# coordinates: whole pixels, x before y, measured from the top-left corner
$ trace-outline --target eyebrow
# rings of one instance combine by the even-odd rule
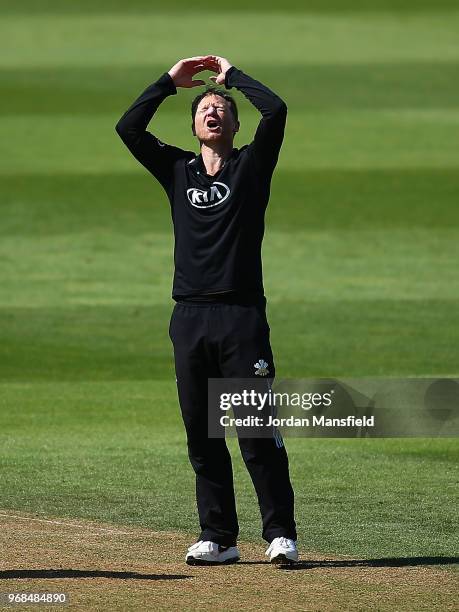
[[[224,108],[225,110],[226,106],[222,103],[218,103],[214,104],[212,102],[212,106],[213,106],[216,108]],[[200,110],[202,110],[209,107],[210,105],[208,104],[206,104],[202,106],[201,105]]]

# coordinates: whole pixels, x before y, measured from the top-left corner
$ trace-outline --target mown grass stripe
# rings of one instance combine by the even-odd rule
[[[459,87],[456,76],[459,72],[459,64],[455,62],[424,62],[373,64],[355,64],[305,65],[299,68],[292,65],[292,70],[279,70],[275,67],[243,63],[244,71],[267,85],[282,96],[291,111],[329,110],[414,109],[455,109],[459,99]],[[121,113],[143,89],[167,70],[168,65],[156,63],[147,68],[135,67],[125,72],[116,67],[52,68],[11,68],[0,70],[3,94],[0,100],[0,114],[15,115],[40,114],[44,115],[91,114]],[[190,102],[200,90],[182,90],[177,95],[169,97],[159,112],[166,108],[168,113],[189,114]],[[245,100],[233,90],[241,104],[241,109],[245,108]]]
[[[434,5],[430,0],[349,0],[344,3],[340,0],[334,0],[324,3],[320,0],[308,0],[307,5],[301,0],[284,0],[281,7],[275,0],[254,0],[249,4],[244,0],[232,0],[231,4],[221,5],[212,5],[212,11],[217,14],[221,12],[239,12],[243,14],[257,10],[268,12],[278,12],[293,11],[301,13],[309,12],[322,14],[344,14],[357,11],[367,12],[371,14],[389,11],[398,14],[425,12],[429,13],[441,11],[457,11],[457,5],[456,0],[437,0]],[[124,0],[102,0],[96,3],[89,0],[80,0],[76,3],[69,0],[41,0],[38,6],[36,0],[22,0],[19,4],[14,0],[3,0],[0,13],[16,15],[44,14],[48,13],[69,15],[99,13],[104,10],[112,13],[131,14],[150,14],[152,10],[151,0],[133,0],[127,4]],[[154,14],[175,13],[187,14],[207,10],[209,6],[207,0],[194,0],[192,7],[189,0],[170,0],[166,5],[154,6]]]
[[[430,229],[459,227],[459,210],[456,204],[459,187],[459,173],[454,169],[430,169],[426,168],[382,170],[344,170],[336,168],[327,170],[292,170],[278,168],[273,178],[271,199],[267,213],[267,231],[286,231],[294,233],[316,229],[425,228]],[[151,175],[134,173],[64,174],[55,175],[20,173],[2,177],[0,209],[2,216],[0,236],[48,236],[103,230],[127,236],[154,232],[170,234],[171,228],[170,210],[166,194]]]
[[[288,116],[285,139],[279,159],[278,168],[301,170],[338,168],[357,169],[455,168],[459,166],[459,110],[431,110],[328,112],[291,112]],[[47,116],[30,114],[26,116],[4,116],[0,118],[0,156],[3,160],[0,170],[1,175],[22,172],[58,175],[64,173],[137,172],[141,174],[146,172],[127,150],[115,132],[115,125],[122,113],[99,116]],[[196,139],[192,136],[188,108],[180,118],[164,109],[149,129],[164,141],[194,152],[198,150]],[[260,117],[246,105],[241,113],[241,130],[234,143],[238,148],[252,140]]]
[[[308,299],[268,301],[268,311],[277,370],[280,377],[339,376],[414,376],[457,375],[457,347],[459,340],[459,300],[361,299],[332,301]],[[173,379],[173,364],[172,349],[167,333],[173,303],[160,305],[44,307],[40,308],[0,308],[2,323],[0,347],[1,381],[81,381]]]
[[[257,11],[248,13],[212,12],[207,11],[190,13],[177,21],[175,14],[117,15],[109,13],[94,15],[60,15],[4,16],[0,22],[0,67],[51,67],[116,66],[122,71],[135,67],[163,63],[169,67],[180,58],[206,53],[224,54],[235,64],[243,68],[244,63],[263,65],[274,70],[289,70],[292,65],[299,69],[306,64],[341,64],[428,61],[458,61],[459,48],[456,43],[459,20],[459,12],[397,15],[364,13],[328,15],[296,14],[268,14]],[[281,41],[273,56],[271,38],[266,36],[266,32],[272,32],[276,40]],[[196,32],[206,32],[205,41],[196,36]]]

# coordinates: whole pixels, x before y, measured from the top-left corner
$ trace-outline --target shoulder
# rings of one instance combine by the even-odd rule
[[[250,154],[251,150],[250,148],[250,144],[246,144],[239,148],[234,148],[232,154],[232,158],[236,161],[240,161],[244,159]]]
[[[159,139],[156,139],[157,141],[158,148],[164,152],[170,159],[177,163],[186,163],[190,161],[195,158],[196,154],[194,152],[182,149],[173,145],[166,144]]]
[[[238,149],[237,150],[239,154],[243,154],[247,152],[250,146],[251,145],[247,144]]]

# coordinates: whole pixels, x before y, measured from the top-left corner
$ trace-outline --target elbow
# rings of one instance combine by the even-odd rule
[[[288,109],[287,110],[287,105],[283,100],[279,98],[279,100],[276,111],[276,114],[286,117]]]
[[[287,116],[287,106],[285,102],[280,98],[276,96],[276,100],[271,109],[271,116],[276,119],[285,121]]]
[[[122,118],[115,126],[115,130],[118,135],[124,144],[129,147],[135,140],[136,135],[131,128],[123,122]]]
[[[122,140],[124,140],[125,136],[125,130],[123,126],[122,120],[119,120],[115,127],[115,130]]]
[[[280,126],[285,126],[287,121],[287,105],[283,100],[279,98],[277,104],[273,110],[272,117],[273,124]]]
[[[139,144],[142,138],[142,132],[140,132],[131,125],[130,125],[121,118],[115,126],[115,130],[119,137],[129,150],[134,150]]]

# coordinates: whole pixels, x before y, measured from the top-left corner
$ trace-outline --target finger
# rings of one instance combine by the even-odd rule
[[[186,58],[180,61],[182,61],[182,64],[189,66],[189,65],[193,65],[202,61],[203,60],[192,58]]]
[[[201,62],[207,58],[207,56],[195,56],[193,57],[187,58],[183,61],[190,62]]]
[[[208,69],[208,65],[203,62],[192,63],[194,62],[187,64],[188,69],[194,70],[196,71]]]
[[[192,74],[192,76],[194,76],[199,73],[208,69],[204,66],[196,66],[191,68]]]
[[[207,63],[216,66],[220,65],[219,64],[218,60],[215,58],[212,57],[207,60]]]
[[[207,61],[206,60],[203,64],[204,69],[209,70],[215,71],[217,68],[217,66],[213,63],[211,63]]]

